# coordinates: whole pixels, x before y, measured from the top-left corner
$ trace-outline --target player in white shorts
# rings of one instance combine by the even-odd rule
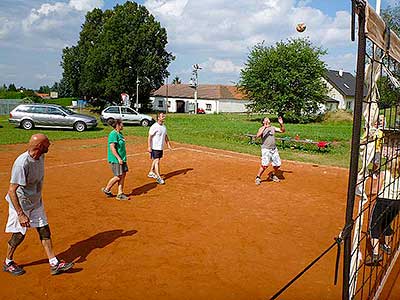
[[[50,230],[44,209],[42,197],[42,190],[44,174],[44,154],[47,153],[50,143],[46,135],[40,133],[32,135],[29,144],[28,150],[20,155],[15,161],[13,165],[10,183],[6,199],[9,205],[9,213],[6,228],[6,233],[11,233],[11,237],[8,243],[7,253],[6,258],[3,264],[3,271],[16,276],[24,274],[25,270],[13,261],[13,256],[16,249],[23,242],[28,227],[35,227],[49,260],[51,274],[54,275],[64,272],[71,268],[75,264],[72,262],[68,263],[57,258],[53,249]]]
[[[276,174],[279,169],[281,165],[281,161],[278,150],[276,146],[275,133],[277,132],[281,133],[285,132],[285,128],[281,117],[278,117],[278,121],[280,125],[280,129],[271,125],[269,118],[265,117],[262,122],[263,126],[259,128],[256,137],[262,139],[261,151],[262,155],[261,160],[261,165],[255,180],[255,182],[257,185],[261,184],[261,176],[271,163],[273,167],[273,171],[270,175],[269,179],[275,182],[279,182],[280,181]]]

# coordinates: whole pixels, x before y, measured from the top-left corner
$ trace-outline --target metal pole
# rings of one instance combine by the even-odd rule
[[[137,74],[136,87],[136,101],[135,108],[138,112],[139,108],[139,82],[140,82]]]
[[[376,5],[376,12],[379,16],[380,15],[381,5],[381,0],[377,0]]]
[[[193,113],[197,114],[197,91],[198,93],[197,89],[197,85],[196,85],[194,93],[195,106],[194,110],[195,108],[195,112]]]
[[[353,227],[353,216],[355,192],[357,182],[358,166],[360,143],[362,109],[364,89],[365,65],[366,44],[365,29],[365,6],[357,2],[358,14],[358,49],[357,64],[356,85],[355,102],[353,124],[352,138],[351,157],[348,184],[347,201],[344,238],[344,253],[343,276],[343,282],[342,299],[346,300],[350,299],[349,291],[351,252],[351,231]]]
[[[195,106],[195,112],[193,113],[197,114],[197,100],[198,84],[198,71],[199,70],[195,69],[195,90],[194,94]]]

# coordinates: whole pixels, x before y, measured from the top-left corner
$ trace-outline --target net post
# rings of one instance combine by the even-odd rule
[[[358,48],[357,63],[356,86],[352,136],[351,155],[349,176],[348,183],[347,201],[346,210],[345,226],[348,230],[344,231],[344,253],[343,276],[342,300],[350,300],[349,292],[350,276],[351,248],[351,230],[353,226],[353,216],[355,193],[357,178],[360,143],[362,108],[364,89],[365,65],[366,44],[365,29],[365,3],[362,1],[356,1],[354,9],[358,9]]]

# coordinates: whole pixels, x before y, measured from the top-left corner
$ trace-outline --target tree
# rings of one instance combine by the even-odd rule
[[[12,92],[16,92],[17,90],[14,84],[12,83],[11,83],[8,88],[8,91]]]
[[[64,85],[75,96],[85,96],[89,99],[97,99],[99,105],[105,105],[105,100],[98,100],[107,98],[112,101],[118,99],[121,92],[126,92],[131,95],[136,93],[136,80],[139,79],[140,83],[139,95],[141,99],[148,97],[151,90],[156,89],[161,86],[168,74],[167,67],[174,58],[172,54],[166,51],[167,37],[166,31],[155,19],[144,6],[129,1],[122,5],[116,5],[113,10],[104,11],[97,9],[87,13],[77,45],[63,49],[62,64]],[[146,76],[149,80],[140,80]]]
[[[172,84],[181,84],[181,81],[179,77],[177,76],[176,75],[172,82]]]
[[[50,93],[50,87],[46,85],[44,86],[40,86],[39,90],[38,91],[39,93],[43,93],[48,94]]]
[[[238,84],[239,89],[243,91],[250,98],[249,110],[256,112],[270,112],[294,121],[302,121],[316,115],[327,94],[327,88],[322,79],[326,71],[325,64],[320,60],[320,56],[325,54],[326,52],[319,48],[313,47],[309,41],[305,39],[294,39],[286,42],[279,42],[274,46],[266,47],[264,43],[258,44],[251,50],[244,68],[241,71],[241,77]]]

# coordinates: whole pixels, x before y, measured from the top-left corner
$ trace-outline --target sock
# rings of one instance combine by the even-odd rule
[[[11,260],[7,258],[5,260],[6,265],[7,265],[12,262],[14,261],[12,260]]]
[[[54,266],[58,264],[58,260],[57,257],[52,257],[54,258],[49,259],[49,262],[51,266]]]

